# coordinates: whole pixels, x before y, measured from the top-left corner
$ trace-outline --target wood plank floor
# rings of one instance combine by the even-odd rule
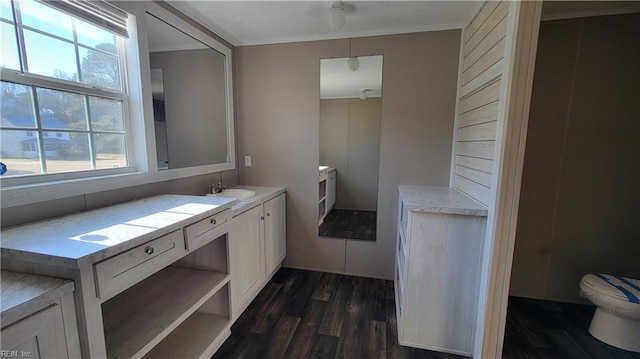
[[[339,238],[372,241],[376,241],[376,220],[377,216],[375,211],[346,210],[342,209],[333,209],[328,213],[319,229],[319,236],[326,237]]]
[[[366,278],[281,268],[232,327],[232,334],[212,358],[384,358],[464,358],[459,356],[405,347],[398,345],[393,282]],[[595,308],[591,306],[569,304],[510,297],[507,318],[503,357],[507,359],[532,358],[563,358],[598,359],[603,358],[640,359],[640,355],[612,347],[597,340],[588,333],[588,327]]]
[[[589,334],[588,330],[595,308],[594,306],[563,303],[515,297],[510,297],[508,305],[503,358],[507,359],[522,358],[537,358],[596,359],[605,358],[640,359],[640,354],[631,352],[616,348],[599,341]]]
[[[463,358],[459,356],[405,347],[398,345],[393,287],[393,282],[366,278],[281,268],[232,327],[232,334],[213,357],[217,359],[228,358],[432,358],[444,359]]]

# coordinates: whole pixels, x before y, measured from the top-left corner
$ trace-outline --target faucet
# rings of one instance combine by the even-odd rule
[[[222,192],[223,190],[227,188],[226,186],[222,185],[222,184],[220,181],[217,185],[213,184],[210,184],[209,186],[211,195],[212,194],[214,194]]]

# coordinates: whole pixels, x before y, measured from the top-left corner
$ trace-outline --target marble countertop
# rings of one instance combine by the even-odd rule
[[[63,296],[74,291],[75,287],[73,281],[63,279],[9,271],[1,270],[1,298],[0,302],[1,314],[0,318],[3,328],[56,302]]]
[[[400,196],[404,202],[406,207],[409,211],[426,212],[452,214],[482,216],[487,216],[488,212],[487,208],[458,190],[449,187],[437,186],[403,185],[399,185],[399,190]]]
[[[235,189],[245,189],[253,191],[257,194],[250,198],[242,200],[232,206],[232,218],[247,211],[267,201],[276,197],[281,194],[286,192],[286,188],[282,187],[248,186],[250,185],[241,185],[233,187]],[[222,193],[224,194],[224,190]]]
[[[216,197],[177,195],[160,195],[134,201],[9,228],[3,229],[0,244],[2,257],[75,268],[94,263],[122,252],[180,228],[187,223],[196,221],[230,208],[238,203],[238,199]]]

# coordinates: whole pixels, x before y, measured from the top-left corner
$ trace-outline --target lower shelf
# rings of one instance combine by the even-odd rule
[[[150,352],[144,358],[196,358],[211,357],[219,347],[230,334],[230,319],[219,315],[197,311],[184,322]],[[228,331],[227,335],[222,335],[225,331]]]
[[[166,337],[192,314],[206,303],[215,295],[220,298],[221,306],[226,306],[226,313],[228,318],[228,286],[229,276],[225,273],[170,266],[157,273],[102,304],[103,316],[107,354],[108,358],[119,358],[140,357],[146,354]],[[224,295],[216,295],[224,285]]]

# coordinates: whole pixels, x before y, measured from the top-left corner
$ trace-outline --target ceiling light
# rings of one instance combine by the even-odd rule
[[[362,89],[360,92],[360,96],[359,96],[361,100],[366,100],[367,98],[367,92],[372,90],[368,89]]]
[[[345,16],[342,1],[333,1],[329,10],[329,25],[332,31],[336,31],[340,29],[344,26],[345,22]]]
[[[350,57],[347,61],[347,65],[349,69],[353,72],[357,71],[360,65],[360,63],[357,57]]]

